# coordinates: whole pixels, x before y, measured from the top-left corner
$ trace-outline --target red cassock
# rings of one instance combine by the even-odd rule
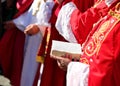
[[[57,2],[53,8],[53,11],[52,16],[50,20],[51,26],[51,33],[49,42],[48,47],[47,54],[45,58],[44,67],[42,76],[41,81],[41,85],[39,86],[66,86],[66,72],[60,69],[57,64],[56,60],[55,60],[51,58],[50,57],[50,52],[51,48],[52,40],[55,40],[66,41],[57,31],[55,27],[55,23],[60,9],[62,6],[71,1],[72,0],[66,0],[60,5],[57,4]],[[82,12],[86,10],[88,8],[94,4],[94,1],[92,0],[80,0],[80,4],[82,5],[78,5],[77,1],[78,2],[79,2],[78,0],[74,1],[76,0],[72,1],[76,4],[77,2],[77,5]],[[85,4],[87,3],[91,2],[90,3],[92,4]]]
[[[86,40],[87,36],[91,30],[93,26],[93,24],[97,22],[99,19],[105,15],[108,9],[108,8],[105,4],[104,2],[99,2],[99,5],[98,5],[94,7],[92,7],[86,11],[87,12],[82,13],[77,9],[72,12],[70,20],[70,24],[73,32],[79,44],[80,43],[81,44]]]
[[[83,54],[80,61],[82,62],[86,61],[85,62],[89,63],[90,67],[90,69],[88,81],[88,86],[120,86],[120,82],[119,84],[120,78],[120,40],[119,42],[120,36],[120,10],[117,8],[120,8],[120,4],[119,2],[116,8],[113,7],[112,10],[109,11],[108,14],[99,21],[96,24],[93,28],[89,35],[88,35],[87,39],[84,43],[83,48]],[[80,37],[77,32],[76,34],[77,28],[75,32],[73,29],[73,31],[77,38],[78,35],[78,41],[81,40],[81,37]],[[87,21],[92,21],[92,19],[88,19]],[[84,35],[81,33],[80,31],[80,35]],[[90,27],[86,25],[86,27],[87,27],[89,28]]]
[[[24,33],[19,30],[20,29],[14,28],[8,28],[4,34],[4,35],[0,41],[0,64],[3,70],[3,72],[4,76],[8,77],[11,81],[11,84],[14,86],[20,86],[20,80],[22,67],[23,61],[24,45],[25,37]],[[32,2],[32,0],[24,0],[24,2],[20,5],[18,10],[21,10],[14,16],[17,17],[27,10]],[[18,0],[18,2],[22,2],[22,0]],[[27,4],[28,3],[30,4]]]

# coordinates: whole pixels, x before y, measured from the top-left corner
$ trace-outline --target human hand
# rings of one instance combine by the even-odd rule
[[[67,58],[63,58],[65,59],[57,60],[58,67],[59,66],[62,70],[67,71],[68,64],[72,61],[71,60]]]
[[[34,24],[29,24],[31,25],[28,25],[24,31],[24,33],[30,35],[34,35],[38,33],[40,29],[39,29],[38,25]]]
[[[62,70],[67,71],[67,67],[68,65],[71,61],[70,57],[72,57],[68,54],[64,55],[66,56],[60,56],[62,57],[58,56],[51,55],[51,58],[53,58],[57,60],[58,65]]]
[[[4,28],[7,29],[11,29],[16,28],[16,26],[13,21],[7,21],[2,24],[4,24]]]

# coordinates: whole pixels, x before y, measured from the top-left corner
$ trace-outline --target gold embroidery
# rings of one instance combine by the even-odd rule
[[[104,33],[110,24],[110,21],[106,21],[101,27],[98,32],[100,34]]]
[[[116,12],[111,10],[110,9],[109,14],[120,21],[120,14],[119,14]]]
[[[116,25],[119,23],[120,19],[120,15],[118,11],[114,11],[110,10],[109,13],[112,17],[109,17],[109,20],[103,23],[101,27],[99,28],[97,29],[99,30],[96,30],[92,37],[93,38],[90,38],[87,40],[86,41],[84,45],[83,44],[84,56],[85,54],[87,58],[88,55],[88,57],[92,57],[94,55],[98,55],[100,49],[102,44],[110,32],[115,26]],[[120,10],[120,4],[119,2],[119,6],[115,7],[119,9],[116,10]],[[87,60],[86,59],[84,60],[83,58],[83,64],[85,61],[85,64]]]
[[[44,56],[37,56],[36,59],[36,61],[40,63],[44,63]]]
[[[94,42],[88,42],[90,43],[86,46],[85,53],[89,56],[93,56],[91,55],[95,54],[96,49],[95,51],[96,48],[93,46],[95,46]]]
[[[91,56],[95,54],[96,53],[98,53],[101,43],[103,40],[105,36],[105,32],[109,26],[110,25],[110,21],[105,21],[107,22],[103,23],[99,30],[94,33],[92,37],[92,41],[88,43],[85,49],[85,53],[89,56]]]
[[[34,4],[32,15],[35,16],[39,10],[41,2],[43,1],[41,0],[37,0],[35,6]],[[45,2],[48,0],[43,0]]]
[[[84,58],[80,58],[80,62],[87,64],[89,64],[89,63],[88,59]]]

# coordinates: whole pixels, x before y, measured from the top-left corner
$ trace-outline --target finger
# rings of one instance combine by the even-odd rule
[[[56,55],[51,55],[50,54],[51,58],[58,60],[62,60],[63,57],[55,56]]]
[[[61,66],[60,61],[61,60],[57,60],[57,63],[59,67]]]

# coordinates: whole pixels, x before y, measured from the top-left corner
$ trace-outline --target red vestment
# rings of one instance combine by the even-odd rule
[[[57,64],[56,60],[55,60],[51,58],[50,57],[50,52],[51,48],[52,40],[58,40],[65,41],[65,40],[57,31],[55,27],[55,23],[60,9],[62,6],[71,1],[72,0],[66,0],[68,1],[64,1],[62,4],[62,5],[55,4],[55,7],[54,5],[52,16],[50,20],[51,26],[51,33],[50,40],[48,46],[47,54],[45,58],[44,67],[42,76],[41,81],[41,85],[39,86],[66,86],[66,72],[60,69]],[[78,4],[77,2],[79,2],[79,1],[75,1],[76,0],[72,1],[78,6],[80,7],[79,8],[83,10],[80,10],[83,12],[84,11],[89,7],[93,5],[93,3],[85,5],[85,3],[93,2],[93,0],[86,0],[88,2],[84,2],[86,1],[84,0],[80,1],[80,5],[81,4],[83,5],[79,6]]]
[[[91,30],[93,26],[93,24],[97,22],[101,17],[101,9],[104,10],[101,8],[106,8],[107,10],[107,7],[103,1],[100,5],[101,7],[100,9],[98,4],[98,7],[94,8],[93,7],[87,10],[86,12],[82,13],[77,9],[73,11],[71,17],[70,22],[72,30],[78,42],[78,43],[82,44],[86,39],[87,36]],[[103,14],[105,13],[103,12],[102,12]],[[105,12],[107,11],[106,9]]]
[[[15,86],[20,86],[20,80],[22,67],[23,61],[24,45],[25,37],[24,33],[19,30],[20,29],[14,28],[10,28],[10,29],[8,28],[4,34],[4,35],[0,41],[0,64],[3,70],[3,72],[4,76],[8,77],[10,80],[12,85]],[[18,14],[14,16],[17,17],[24,12],[25,12],[30,5],[30,3],[28,4],[24,7],[24,5],[23,8],[21,4],[21,7],[17,10],[21,10],[20,12],[18,11]],[[32,0],[26,0],[23,4],[23,5],[27,3],[30,2],[32,2]],[[18,0],[20,1],[22,0]]]
[[[83,58],[86,62],[87,60],[90,66],[90,69],[88,81],[88,86],[120,86],[120,82],[119,84],[120,78],[120,40],[119,42],[120,34],[120,10],[117,11],[113,9],[113,11],[110,10],[108,14],[104,17],[94,26],[87,39],[83,46],[83,55],[81,57],[81,63]],[[78,35],[78,39],[79,40],[81,40],[81,38],[76,32],[75,34],[77,38]],[[87,21],[92,21],[92,19],[88,19]],[[118,5],[118,8],[120,8],[120,5]],[[89,29],[89,26],[85,26],[88,27]],[[78,31],[77,30],[76,28],[76,31],[74,32]],[[81,29],[80,27],[79,31]]]

